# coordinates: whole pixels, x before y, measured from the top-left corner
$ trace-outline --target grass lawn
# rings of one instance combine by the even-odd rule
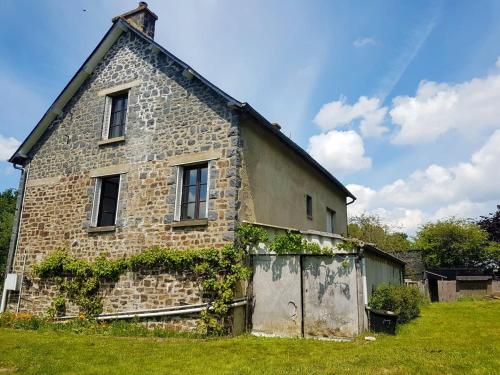
[[[453,373],[482,374],[500,373],[500,301],[467,301],[463,302],[434,304],[424,307],[420,318],[402,327],[396,337],[379,336],[375,342],[367,342],[361,338],[350,344],[316,340],[259,338],[250,336],[216,339],[195,339],[179,338],[165,339],[143,338],[126,338],[47,331],[28,331],[9,329],[0,329],[0,373],[43,374],[310,374],[350,373],[355,374],[449,374]]]

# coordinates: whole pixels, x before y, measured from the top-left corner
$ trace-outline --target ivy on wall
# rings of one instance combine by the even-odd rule
[[[210,308],[203,311],[198,324],[199,332],[206,334],[223,334],[227,331],[230,305],[233,301],[235,288],[238,282],[249,279],[252,271],[243,264],[250,249],[260,243],[265,243],[269,249],[279,254],[294,253],[332,254],[332,248],[323,248],[317,244],[307,242],[301,233],[288,231],[270,240],[267,231],[261,227],[249,224],[241,224],[237,230],[235,246],[229,245],[219,249],[214,248],[187,250],[174,250],[155,247],[127,258],[113,259],[101,256],[92,262],[74,257],[64,250],[56,250],[32,268],[35,276],[55,283],[60,293],[52,302],[50,313],[57,316],[64,315],[66,306],[66,299],[76,304],[80,309],[80,313],[91,320],[102,313],[103,302],[100,290],[102,285],[107,282],[116,282],[121,275],[128,271],[145,271],[156,269],[168,272],[191,273],[199,279],[204,296],[208,296]]]

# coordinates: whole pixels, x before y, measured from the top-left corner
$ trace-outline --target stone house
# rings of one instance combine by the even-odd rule
[[[94,259],[103,252],[113,258],[138,253],[153,246],[182,249],[208,247],[220,247],[233,242],[237,224],[244,221],[282,227],[326,233],[336,236],[347,235],[347,207],[355,198],[337,179],[280,131],[279,125],[270,123],[247,103],[238,101],[215,86],[188,65],[159,45],[154,39],[156,16],[142,1],[136,9],[114,18],[109,30],[9,161],[22,171],[19,200],[8,263],[10,273],[23,274],[54,249],[66,249],[79,258]],[[195,280],[166,274],[153,273],[149,275],[124,275],[105,298],[104,311],[108,313],[201,303]],[[47,310],[54,292],[35,281],[23,280],[22,286],[3,290],[2,308],[42,314]],[[188,327],[194,322],[180,318],[172,323]]]

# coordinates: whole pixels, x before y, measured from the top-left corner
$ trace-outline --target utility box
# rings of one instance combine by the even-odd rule
[[[378,332],[390,334],[395,335],[398,316],[392,312],[383,310],[379,310],[368,308],[369,316],[369,324],[371,332]]]
[[[17,291],[19,290],[21,282],[21,276],[15,273],[8,273],[6,277],[4,285],[5,290]]]

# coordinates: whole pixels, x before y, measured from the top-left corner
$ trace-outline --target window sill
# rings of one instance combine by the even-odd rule
[[[174,228],[188,227],[199,226],[207,226],[208,224],[208,219],[197,219],[193,220],[184,220],[175,222],[170,225]]]
[[[92,227],[88,228],[87,231],[89,233],[95,233],[110,232],[114,232],[116,228],[116,226],[112,225],[114,226],[110,226]]]
[[[110,144],[125,142],[125,136],[118,136],[120,137],[115,137],[113,138],[100,140],[98,143],[98,146],[102,146]]]
[[[313,220],[313,216],[309,216],[309,215],[306,217],[310,220]]]

